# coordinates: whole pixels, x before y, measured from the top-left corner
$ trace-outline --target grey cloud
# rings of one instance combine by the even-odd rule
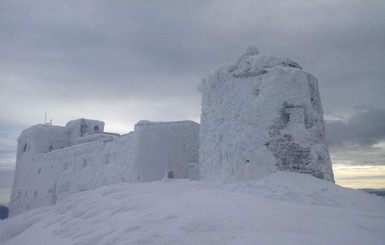
[[[161,1],[144,2],[140,1],[88,2],[52,2],[40,1],[40,3],[8,4],[4,3],[3,20],[4,32],[7,48],[4,52],[5,65],[28,77],[33,76],[50,83],[60,81],[67,86],[77,88],[76,84],[101,85],[110,81],[133,94],[143,91],[144,84],[155,84],[154,88],[168,87],[172,80],[167,83],[159,83],[155,76],[167,76],[177,73],[181,74],[178,82],[183,83],[183,75],[190,74],[201,77],[222,62],[231,61],[248,43],[256,43],[267,53],[289,56],[303,64],[309,64],[310,70],[320,74],[321,81],[333,83],[328,77],[324,67],[316,68],[319,64],[316,60],[321,59],[323,65],[331,63],[336,67],[363,56],[362,54],[378,57],[383,53],[383,24],[372,24],[385,22],[380,10],[384,7],[376,1],[348,5],[344,2],[329,1],[313,4],[297,1],[288,2],[254,1]],[[139,83],[137,77],[150,78],[144,83]],[[365,70],[369,65],[362,66],[362,62],[356,62],[361,64],[360,70]],[[363,15],[362,9],[372,14]]]
[[[384,148],[376,147],[361,147],[357,145],[353,146],[349,145],[350,146],[338,147],[331,147],[329,148],[333,164],[338,165],[345,165],[349,166],[353,165],[368,166],[372,166],[385,165],[385,159]]]
[[[3,188],[11,188],[12,186],[14,170],[6,169],[2,169],[1,167],[0,172],[0,187]]]
[[[7,203],[9,199],[11,192],[14,176],[14,170],[0,168],[0,205],[3,204],[3,205]]]
[[[7,125],[0,123],[0,172],[3,171],[7,171],[13,169],[15,165],[16,157],[16,148],[17,144],[16,140],[18,136],[18,132],[22,129],[14,126]],[[0,178],[1,180],[1,175]],[[1,188],[1,183],[0,186]]]
[[[382,140],[385,140],[385,110],[380,109],[368,108],[364,108],[360,107],[362,108],[357,108],[357,111],[351,117],[347,122],[341,120],[331,121],[326,121],[327,139],[328,144],[332,147],[342,147],[344,143],[351,144],[358,144],[363,147],[371,146],[377,143]]]

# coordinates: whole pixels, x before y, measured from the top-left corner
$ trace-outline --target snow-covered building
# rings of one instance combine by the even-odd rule
[[[325,133],[322,109],[318,87],[318,83],[315,77],[303,71],[299,65],[289,59],[264,55],[258,55],[258,49],[251,46],[233,65],[222,66],[201,82],[199,88],[202,94],[202,105],[200,135],[200,167],[203,178],[223,182],[234,182],[252,179],[257,179],[271,174],[279,170],[306,173],[325,180],[334,181],[333,173],[328,148],[325,142]]]
[[[10,205],[10,216],[15,215],[33,208],[51,205],[69,195],[82,191],[94,189],[98,187],[121,182],[148,182],[162,179],[166,175],[175,178],[196,178],[198,158],[199,130],[199,124],[191,121],[169,122],[157,122],[141,121],[136,124],[133,132],[120,136],[116,134],[104,133],[104,122],[95,120],[78,119],[68,122],[65,127],[55,126],[47,124],[36,125],[24,130],[18,139],[17,159],[14,183]]]
[[[23,131],[18,140],[16,170],[10,205],[10,215],[15,215],[33,208],[51,205],[71,194],[111,184],[123,182],[147,182],[159,180],[166,176],[173,178],[202,179],[223,182],[236,182],[262,178],[278,171],[290,171],[310,174],[316,177],[330,181],[334,181],[330,157],[326,143],[322,109],[317,81],[313,76],[303,71],[298,64],[288,59],[263,55],[258,55],[258,49],[250,46],[234,65],[220,67],[199,85],[202,96],[201,126],[193,121],[169,122],[157,122],[141,121],[136,124],[133,132],[122,136],[104,132],[104,123],[96,120],[80,119],[68,122],[65,127],[46,125],[37,125]]]

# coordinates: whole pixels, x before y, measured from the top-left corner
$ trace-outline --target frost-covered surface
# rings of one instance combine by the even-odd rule
[[[308,175],[284,172],[279,172],[257,181],[223,185],[216,185],[211,182],[180,180],[165,180],[157,182],[134,184],[123,183],[75,194],[66,198],[61,202],[53,206],[32,210],[0,222],[0,244],[5,245],[36,244],[54,244],[58,245],[81,244],[103,245],[108,244],[149,244],[159,245],[186,244],[217,245],[236,244],[244,245],[267,244],[348,244],[352,245],[361,244],[382,245],[385,239],[385,200],[379,197],[355,190],[340,187],[330,182],[318,179]]]
[[[121,136],[103,133],[104,123],[100,121],[80,119],[67,123],[66,127],[62,127],[47,125],[37,125],[23,131],[18,140],[18,148],[15,178],[10,205],[10,212],[12,216],[33,208],[48,206],[60,201],[67,196],[82,191],[94,189],[101,186],[124,182],[144,182],[160,180],[171,170],[175,178],[194,177],[194,167],[198,161],[199,125],[193,121],[145,123],[141,122],[136,125],[134,132]]]
[[[84,138],[84,137],[93,135],[101,133],[104,131],[104,122],[98,120],[80,119],[76,119],[78,120],[73,120],[68,122],[65,127],[67,128],[69,132],[68,137],[68,145],[74,145],[83,142],[79,142],[77,141]]]
[[[224,66],[218,69],[200,84],[199,88],[202,93],[202,106],[200,140],[200,166],[203,179],[225,182],[234,182],[260,178],[280,170],[307,173],[322,179],[334,181],[328,149],[325,143],[325,134],[322,109],[317,81],[312,75],[305,73],[299,65],[289,59],[264,55],[258,55],[258,49],[254,47],[249,47],[245,54],[241,56],[234,65]]]

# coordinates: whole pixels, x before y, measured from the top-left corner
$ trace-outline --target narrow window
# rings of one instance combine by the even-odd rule
[[[170,179],[174,179],[174,172],[173,171],[169,171],[168,174],[168,178]]]

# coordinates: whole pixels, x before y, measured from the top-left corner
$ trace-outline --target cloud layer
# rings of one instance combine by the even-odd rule
[[[233,61],[248,44],[257,44],[263,53],[290,57],[319,79],[325,111],[346,111],[356,104],[385,105],[384,91],[385,63],[385,4],[381,1],[330,1],[312,2],[295,0],[289,1],[160,1],[0,1],[0,56],[0,83],[2,88],[0,93],[0,121],[30,125],[40,122],[46,111],[54,118],[54,123],[63,124],[74,117],[97,117],[108,122],[116,121],[132,123],[138,118],[161,120],[189,118],[199,118],[199,94],[195,87],[200,79],[221,63]],[[153,104],[162,104],[165,110],[160,110]],[[97,103],[98,112],[92,112]],[[175,114],[168,117],[165,111]],[[175,102],[184,106],[174,107]]]
[[[372,108],[361,108],[349,117],[347,121],[340,120],[328,121],[326,123],[327,137],[328,145],[332,147],[341,147],[345,144],[357,144],[363,147],[368,147],[376,144],[381,141],[385,141],[385,110]]]

